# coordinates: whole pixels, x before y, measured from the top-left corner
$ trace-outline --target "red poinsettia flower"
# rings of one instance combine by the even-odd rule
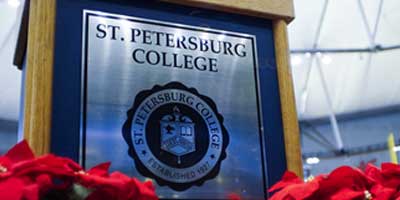
[[[102,163],[92,168],[86,172],[82,171],[78,173],[77,172],[78,182],[89,189],[93,189],[93,192],[86,198],[89,200],[104,200],[108,199],[125,200],[154,200],[158,199],[155,193],[154,188],[151,182],[142,183],[135,178],[131,178],[119,172],[115,172],[108,174],[110,163]]]
[[[347,166],[343,166],[336,169],[329,174],[324,180],[320,182],[320,186],[318,191],[313,196],[313,198],[320,199],[328,199],[347,200],[363,200],[370,195],[370,191],[375,182],[374,180],[366,176],[363,172],[358,169]]]
[[[26,141],[22,141],[9,150],[5,155],[0,157],[0,179],[8,176],[12,174],[14,176],[21,176],[28,175],[33,176],[41,173],[45,173],[57,176],[66,176],[73,177],[75,171],[83,170],[78,164],[71,160],[67,158],[58,157],[51,154],[35,158],[33,152],[29,147]]]
[[[394,199],[397,189],[389,186],[393,186],[393,181],[389,181],[385,180],[386,178],[382,175],[382,171],[378,168],[372,164],[368,164],[365,170],[366,177],[367,176],[375,181],[375,183],[372,187],[370,191],[374,199],[375,200],[387,200]],[[394,184],[395,187],[398,184]]]
[[[34,155],[26,141],[22,141],[10,149],[5,155],[1,156],[0,157],[0,180],[3,178],[10,176],[12,173],[12,168],[14,168],[14,165],[24,161],[29,161],[33,159],[34,159]]]
[[[272,192],[283,188],[290,185],[303,183],[303,182],[295,173],[288,171],[286,171],[282,177],[282,179],[274,185],[268,190],[268,192]]]
[[[271,199],[276,200],[315,200],[319,199],[340,200],[359,200],[372,199],[372,198],[381,200],[390,199],[393,195],[394,190],[385,188],[374,179],[368,176],[358,169],[353,168],[346,166],[338,168],[326,176],[319,176],[309,182],[303,183],[294,173],[285,173],[282,180],[272,187],[269,192],[280,189],[282,189],[274,194]],[[372,168],[369,173],[373,174]]]
[[[74,170],[78,170],[82,168],[70,159],[63,158],[52,155],[48,155],[36,158],[35,158],[33,153],[26,141],[22,141],[9,150],[6,154],[0,157],[0,185],[1,189],[6,189],[4,192],[0,192],[0,199],[13,199],[12,196],[16,199],[38,199],[40,195],[45,193],[50,190],[55,188],[61,185],[55,185],[52,180],[56,177],[60,177],[64,179],[67,177],[72,180],[74,176]],[[66,184],[60,184],[63,185],[62,189],[69,187],[73,182],[68,180]],[[7,189],[9,186],[12,187]]]
[[[38,200],[40,195],[48,191],[45,189],[50,189],[53,184],[50,176],[46,174],[42,174],[35,177],[24,176],[14,177],[16,176],[11,176],[7,178],[0,180],[0,199],[15,200]]]
[[[396,164],[390,163],[383,163],[381,166],[381,173],[377,175],[376,174],[377,178],[376,179],[385,187],[391,188],[396,190],[400,189],[400,166]]]
[[[315,178],[311,181],[307,182],[304,183],[297,175],[291,172],[286,172],[283,176],[282,180],[277,183],[268,190],[268,192],[273,192],[277,190],[282,189],[281,190],[277,192],[272,196],[271,200],[300,200],[307,199],[311,196],[318,190],[320,182],[323,178],[323,176],[319,176]]]
[[[40,188],[40,194],[43,194],[50,190],[55,189],[61,189],[61,190],[69,188],[73,183],[75,176],[75,172],[83,169],[79,165],[71,160],[66,158],[58,157],[50,154],[48,155],[42,156],[34,159],[26,160],[16,163],[11,167],[10,172],[12,172],[12,176],[18,178],[25,180],[26,185],[29,185],[33,183],[37,183]],[[57,184],[56,185],[54,179],[57,179]],[[46,176],[46,179],[42,178]],[[42,181],[46,180],[46,182]]]
[[[104,200],[108,199],[127,200],[154,200],[158,199],[154,192],[154,188],[151,182],[147,181],[148,182],[142,183],[135,178],[131,178],[119,172],[115,172],[109,175],[111,176],[105,181],[103,181],[101,185],[97,185],[87,199],[90,200]]]
[[[382,186],[382,184],[378,183],[371,188],[370,192],[372,195],[374,200],[389,200],[394,199],[396,192],[396,190],[395,189]]]
[[[26,141],[24,141],[19,143],[12,148],[4,155],[0,157],[0,199],[17,200],[21,199],[32,200],[37,200],[39,195],[39,189],[42,184],[46,185],[42,181],[43,175],[39,179],[40,181],[36,182],[34,178],[28,177],[21,177],[15,176],[16,168],[22,163],[28,163],[33,161],[34,155]]]
[[[12,169],[14,176],[19,176],[28,175],[33,176],[44,173],[51,175],[54,177],[68,177],[73,178],[76,171],[83,170],[78,164],[71,160],[66,158],[58,157],[50,154],[43,156],[33,159],[34,160],[23,161],[15,164]]]
[[[10,177],[10,178],[0,181],[0,199],[17,200],[21,200],[24,195],[25,182],[22,180],[18,178]]]
[[[110,165],[109,161],[105,163],[102,163],[90,169],[86,172],[82,170],[75,172],[75,176],[76,176],[78,182],[82,185],[88,188],[90,188],[98,186],[105,184],[109,184],[109,174],[108,172]]]
[[[27,143],[24,141],[11,148],[5,155],[0,157],[0,199],[15,200],[38,200],[40,196],[46,194],[48,191],[56,189],[67,189],[75,182],[77,182],[93,191],[87,199],[94,199],[98,200],[105,199],[116,199],[127,200],[131,199],[146,200],[153,200],[157,199],[151,182],[142,183],[135,178],[131,178],[119,172],[115,172],[111,174],[108,173],[110,163],[104,163],[92,168],[86,172],[77,163],[70,159],[56,156],[51,154],[35,158]]]

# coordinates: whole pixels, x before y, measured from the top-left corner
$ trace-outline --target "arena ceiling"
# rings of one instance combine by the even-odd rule
[[[385,108],[400,105],[400,11],[400,1],[396,0],[295,0],[296,19],[289,26],[289,38],[292,55],[292,68],[297,107],[300,120],[305,120],[328,117],[333,114],[338,115]],[[21,80],[22,72],[12,65],[13,55],[16,42],[23,2],[18,5],[19,0],[0,0],[0,24],[3,28],[0,34],[0,119],[17,120],[19,115]]]

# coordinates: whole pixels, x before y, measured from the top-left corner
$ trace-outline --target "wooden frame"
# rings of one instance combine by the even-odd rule
[[[303,173],[301,155],[300,136],[296,108],[293,86],[292,78],[289,61],[289,49],[287,35],[287,26],[285,21],[280,19],[273,22],[274,37],[275,43],[275,50],[277,66],[279,84],[281,104],[282,119],[283,123],[284,131],[285,148],[286,154],[287,166],[288,170],[295,172],[298,176],[303,176]]]
[[[26,59],[27,57],[26,72],[24,108],[23,129],[25,134],[24,136],[28,141],[36,154],[41,155],[50,151],[52,95],[52,82],[54,51],[54,37],[56,9],[55,0],[31,0],[29,12],[29,22],[29,29],[24,28],[21,30],[27,30],[28,37]],[[237,13],[265,18],[273,20],[273,27],[275,44],[275,50],[280,93],[282,117],[284,132],[285,145],[287,165],[288,169],[302,176],[302,162],[301,158],[299,129],[296,110],[291,73],[289,63],[289,55],[286,25],[294,18],[293,5],[292,0],[259,0],[255,1],[247,0],[187,0],[183,1],[173,0],[163,0],[167,2],[175,3],[227,12]],[[25,50],[17,49],[14,63],[21,65],[23,56],[18,55]],[[17,45],[24,49],[24,45]]]
[[[162,0],[168,2],[196,7],[211,9],[215,10],[252,16],[270,19],[284,19],[287,23],[294,19],[294,13],[293,4],[292,0]]]

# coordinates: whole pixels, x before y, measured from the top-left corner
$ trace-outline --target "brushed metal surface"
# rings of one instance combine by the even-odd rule
[[[222,163],[221,170],[215,179],[205,182],[202,187],[195,186],[183,192],[176,192],[167,187],[157,186],[157,192],[160,198],[226,198],[230,192],[235,192],[248,199],[264,199],[265,184],[263,179],[262,150],[260,146],[260,140],[262,136],[258,115],[259,109],[257,105],[258,93],[256,85],[258,84],[257,56],[255,50],[256,38],[251,35],[171,23],[86,10],[83,15],[84,24],[83,39],[83,67],[86,72],[83,77],[87,83],[85,92],[86,100],[83,106],[86,117],[83,121],[85,129],[81,132],[86,136],[85,156],[86,167],[91,167],[99,162],[112,161],[111,170],[118,170],[141,179],[145,179],[135,168],[132,158],[128,156],[127,147],[121,133],[122,126],[126,118],[126,113],[132,105],[136,95],[141,91],[150,89],[156,85],[164,85],[172,81],[178,81],[189,87],[196,88],[200,94],[208,96],[216,103],[218,111],[224,118],[224,124],[229,133],[230,141],[227,151],[227,157]],[[232,44],[243,44],[246,55],[242,57],[223,53],[216,54],[210,51],[193,50],[162,45],[156,45],[156,37],[150,37],[151,44],[131,41],[132,28],[173,34],[174,37],[191,36],[208,40],[212,39],[228,42]],[[137,49],[142,49],[146,52],[150,51],[165,52],[169,55],[175,54],[179,56],[188,55],[195,57],[217,58],[216,67],[219,71],[188,69],[162,66],[162,63],[154,65],[136,63],[132,57],[132,52]],[[101,40],[102,33],[98,28],[99,24],[118,26],[114,39],[110,36],[113,27],[107,29],[107,36]]]

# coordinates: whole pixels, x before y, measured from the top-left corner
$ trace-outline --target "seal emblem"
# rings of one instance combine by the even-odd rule
[[[180,157],[195,151],[195,142],[194,135],[195,137],[194,128],[194,124],[190,118],[186,116],[182,116],[177,106],[175,106],[173,115],[166,115],[162,117],[161,126],[161,149],[166,151],[178,157],[178,164],[182,163]]]
[[[134,160],[136,168],[143,176],[149,177],[155,179],[159,185],[166,185],[175,190],[181,191],[189,188],[194,185],[200,186],[207,180],[212,179],[218,175],[221,163],[226,157],[226,151],[229,141],[229,136],[223,124],[223,119],[222,115],[218,113],[216,105],[211,98],[205,96],[198,93],[196,89],[187,87],[181,83],[177,82],[171,82],[163,86],[156,85],[152,89],[139,92],[136,96],[132,107],[127,113],[127,119],[123,127],[123,135],[129,147],[129,154]]]

